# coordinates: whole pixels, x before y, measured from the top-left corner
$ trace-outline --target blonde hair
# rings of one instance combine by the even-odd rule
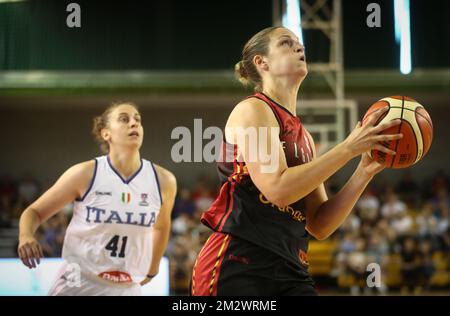
[[[254,55],[267,55],[268,53],[270,38],[271,33],[277,29],[282,27],[269,27],[262,30],[250,38],[245,45],[242,52],[242,60],[237,63],[236,64],[234,69],[236,78],[245,86],[253,85],[256,90],[262,90],[262,79],[253,61]]]
[[[103,129],[108,128],[110,119],[110,115],[118,106],[126,104],[133,106],[137,111],[138,109],[137,105],[131,102],[114,102],[107,107],[101,115],[94,117],[93,122],[92,133],[97,143],[99,143],[101,151],[104,153],[108,153],[110,148],[109,147],[109,143],[102,138],[101,132]]]

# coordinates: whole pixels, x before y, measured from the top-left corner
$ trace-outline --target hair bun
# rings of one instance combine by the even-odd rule
[[[245,86],[247,86],[249,83],[248,77],[248,73],[246,69],[245,68],[243,61],[242,60],[235,64],[235,75],[238,80]]]

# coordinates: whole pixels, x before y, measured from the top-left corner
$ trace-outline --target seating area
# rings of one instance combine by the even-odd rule
[[[339,244],[337,240],[323,241],[312,240],[309,245],[308,258],[310,265],[309,270],[314,277],[328,277],[333,278],[332,273],[335,255]],[[450,263],[448,254],[441,251],[433,252],[432,258],[435,269],[430,281],[430,285],[437,288],[450,287]],[[390,254],[387,258],[388,263],[384,271],[382,271],[382,277],[386,285],[390,288],[399,288],[402,286],[401,257],[399,254]],[[354,275],[350,273],[344,273],[338,275],[335,280],[339,288],[349,288],[354,285],[356,281]]]

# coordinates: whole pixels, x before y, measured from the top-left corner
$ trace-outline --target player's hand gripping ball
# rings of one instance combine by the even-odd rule
[[[433,124],[430,116],[423,106],[413,99],[405,96],[390,96],[382,99],[373,104],[367,111],[363,118],[362,125],[366,123],[370,115],[378,109],[389,105],[389,110],[384,113],[375,124],[376,125],[388,122],[397,119],[401,120],[400,124],[383,131],[382,134],[395,134],[402,133],[403,137],[401,139],[383,142],[382,144],[396,152],[396,155],[390,155],[377,150],[370,150],[369,155],[376,161],[388,168],[406,168],[416,163],[424,157],[429,150],[433,137]]]

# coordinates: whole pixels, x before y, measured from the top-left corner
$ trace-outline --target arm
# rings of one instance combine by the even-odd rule
[[[71,202],[76,198],[82,196],[89,185],[94,171],[95,164],[94,160],[78,164],[70,168],[59,178],[55,184],[33,203],[25,209],[20,218],[19,227],[19,239],[18,254],[24,264],[30,268],[34,268],[40,263],[39,259],[43,257],[42,249],[34,236],[36,231],[40,225],[58,212],[67,204]]]
[[[152,261],[147,275],[155,276],[159,271],[160,262],[168,243],[171,229],[171,216],[177,189],[177,185],[175,176],[167,170],[155,164],[155,169],[159,179],[162,198],[162,205],[156,222],[154,226],[153,235],[153,244]],[[142,286],[151,281],[152,278],[147,277],[141,283]]]
[[[306,196],[320,186],[327,179],[354,157],[371,149],[377,149],[389,154],[394,154],[391,150],[379,144],[379,141],[399,139],[401,135],[376,135],[383,130],[399,124],[400,120],[391,122],[373,127],[378,118],[383,114],[386,109],[381,110],[373,114],[364,126],[359,123],[345,141],[339,144],[323,155],[306,164],[288,168],[281,143],[277,132],[273,132],[269,129],[266,137],[259,131],[272,127],[279,127],[274,115],[268,106],[261,100],[251,98],[243,101],[236,106],[227,122],[226,137],[230,142],[237,144],[246,164],[251,177],[256,186],[265,196],[268,200],[281,207],[291,204]],[[258,152],[265,151],[271,159],[269,164],[259,157],[252,157],[249,149],[252,145],[243,134],[243,130],[249,129],[255,129],[257,144],[265,144],[265,148],[258,148]],[[264,167],[275,161],[275,166],[270,172],[264,171]]]
[[[341,190],[336,195],[328,199],[323,183],[305,198],[307,213],[307,224],[306,228],[311,235],[320,240],[322,240],[330,236],[337,228],[341,226],[354,207],[356,203],[368,184],[376,173],[380,172],[384,167],[373,161],[365,154],[364,154],[359,165],[351,177]],[[316,155],[315,146],[312,137],[308,134],[315,158]]]
[[[358,166],[354,173],[341,190],[334,196],[320,204],[320,205],[316,210],[312,208],[307,210],[307,230],[315,237],[320,240],[322,240],[330,236],[345,220],[352,210],[365,188],[372,178],[372,176],[366,173],[362,168]]]

